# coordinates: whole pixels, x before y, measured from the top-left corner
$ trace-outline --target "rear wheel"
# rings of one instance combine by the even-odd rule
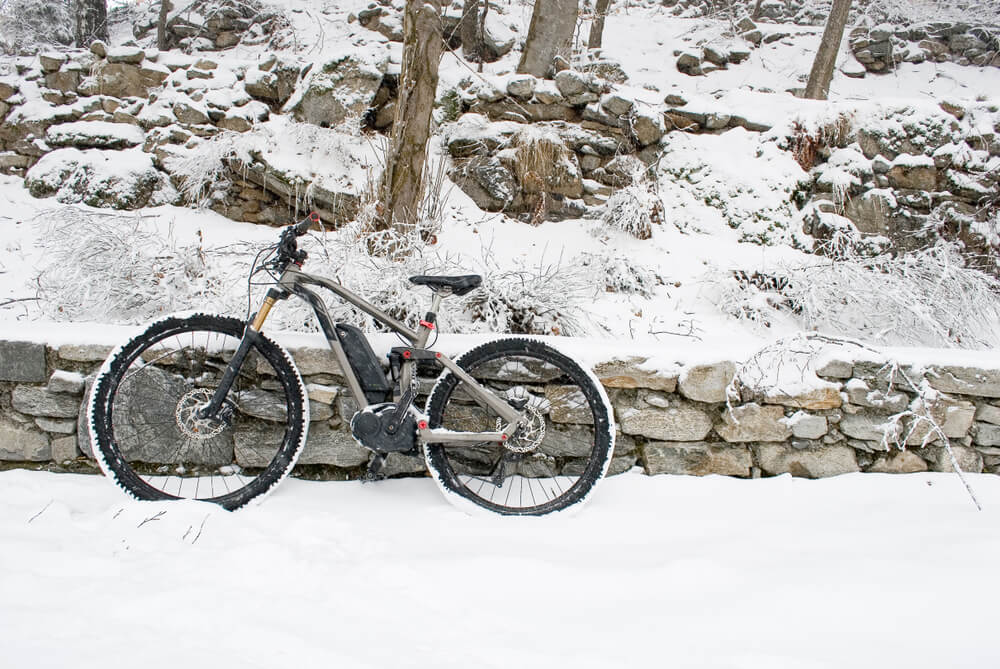
[[[568,357],[545,344],[529,339],[503,339],[479,346],[460,357],[456,363],[482,385],[526,413],[530,421],[505,443],[485,442],[469,444],[429,444],[424,447],[428,468],[446,495],[506,515],[542,515],[583,502],[606,471],[612,455],[614,430],[606,395],[596,379]],[[449,371],[440,378],[428,399],[427,410],[430,427],[467,432],[497,431],[503,425],[495,411],[475,403],[461,380]]]
[[[93,451],[105,474],[139,500],[195,499],[213,502],[233,511],[272,488],[290,472],[306,439],[308,420],[308,403],[304,386],[288,352],[264,336],[253,345],[217,418],[202,419],[197,412],[209,402],[227,364],[240,343],[246,323],[233,318],[200,314],[184,317],[168,317],[154,323],[111,355],[96,378],[88,411]]]

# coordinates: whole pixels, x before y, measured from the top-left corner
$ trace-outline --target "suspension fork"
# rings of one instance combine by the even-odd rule
[[[252,346],[260,341],[262,336],[260,331],[270,311],[276,302],[287,297],[287,293],[279,289],[271,288],[267,293],[263,304],[260,309],[255,315],[251,323],[245,328],[243,336],[235,353],[227,365],[221,380],[208,404],[197,412],[197,416],[202,419],[213,417],[217,417],[241,369]]]

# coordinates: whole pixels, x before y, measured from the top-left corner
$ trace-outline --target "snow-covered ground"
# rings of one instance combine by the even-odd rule
[[[1000,664],[994,621],[1000,586],[993,574],[1000,555],[1000,478],[984,475],[969,477],[985,509],[978,513],[953,474],[851,475],[816,481],[780,477],[760,480],[624,475],[603,482],[590,504],[574,516],[527,519],[466,516],[443,500],[430,479],[397,480],[373,485],[288,481],[261,505],[233,514],[199,503],[133,503],[102,477],[9,470],[0,476],[0,609],[5,666],[102,668],[143,667],[562,667],[655,666],[742,669],[884,667],[985,669]]]

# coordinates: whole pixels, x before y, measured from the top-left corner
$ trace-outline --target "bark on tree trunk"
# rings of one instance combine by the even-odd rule
[[[578,15],[578,0],[536,0],[527,38],[520,62],[517,69],[518,73],[527,73],[539,77],[545,77],[552,72],[554,59],[559,55],[569,61],[574,32]]]
[[[827,99],[838,52],[846,25],[851,4],[851,0],[834,0],[825,28],[810,74],[804,94],[804,98],[822,100]]]
[[[605,21],[611,0],[597,0],[595,8],[595,13],[588,39],[588,48],[593,49],[601,48]]]
[[[442,25],[440,15],[440,0],[407,0],[404,17],[404,48],[395,118],[380,191],[381,214],[379,223],[380,229],[396,228],[404,231],[416,224],[423,192],[423,184],[428,141],[430,137],[432,112],[438,81],[438,71],[442,50]]]
[[[482,44],[479,38],[479,0],[464,0],[462,15],[459,23],[458,32],[462,43],[463,53],[466,59],[472,62],[480,61],[483,55]]]
[[[166,27],[169,12],[172,7],[170,0],[161,0],[157,26],[157,48],[162,51],[168,49]]]
[[[108,41],[107,11],[106,0],[74,0],[75,28],[75,38],[76,46],[84,48],[97,40]]]
[[[753,20],[757,20],[760,16],[762,5],[763,0],[757,0],[751,17]]]

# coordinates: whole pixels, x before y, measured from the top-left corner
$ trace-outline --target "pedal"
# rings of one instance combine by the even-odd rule
[[[368,465],[366,473],[361,480],[363,484],[380,481],[386,478],[381,472],[387,458],[387,453],[375,452]]]

